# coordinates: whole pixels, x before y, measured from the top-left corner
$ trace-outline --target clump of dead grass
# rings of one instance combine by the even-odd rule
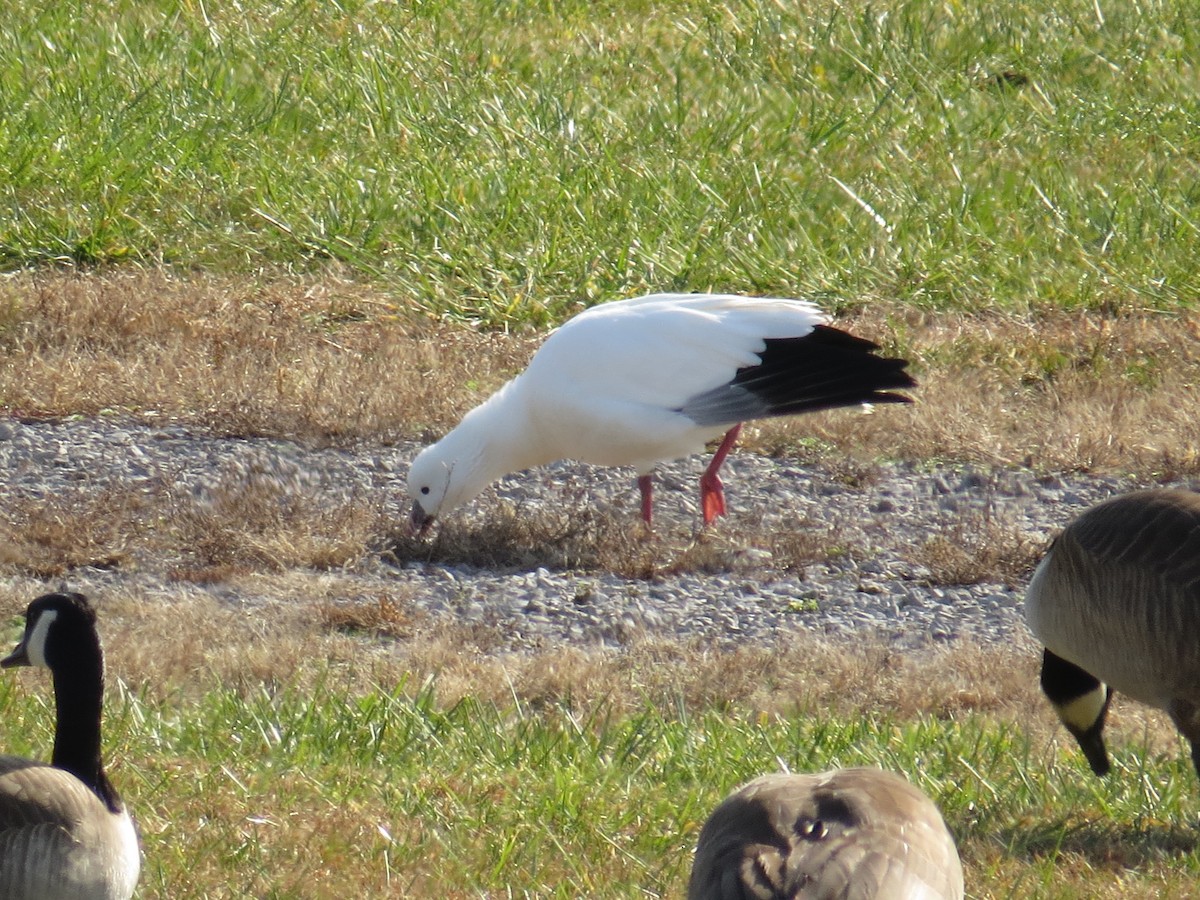
[[[129,563],[132,549],[147,527],[147,514],[151,506],[150,498],[141,489],[113,483],[100,489],[79,489],[33,498],[18,498],[6,505],[0,524],[0,570],[46,578],[59,577],[73,570],[86,567],[104,569],[118,568]]]
[[[1015,586],[1025,581],[1045,549],[1044,542],[988,510],[969,510],[943,524],[939,531],[926,539],[912,554],[911,561],[928,569],[933,584],[956,585],[995,582]]]
[[[405,529],[394,530],[388,540],[388,553],[398,564],[418,560],[503,571],[520,570],[538,566],[554,569],[595,569],[605,561],[618,563],[637,548],[637,537],[624,529],[617,519],[580,500],[546,508],[534,509],[502,501],[489,504],[482,522],[452,518],[439,524],[431,539],[414,536]]]
[[[462,533],[462,524],[452,525],[446,547],[435,545],[425,558],[442,562],[474,564],[490,558],[490,537],[504,535],[497,546],[517,545],[512,552],[493,562],[516,570],[531,565],[615,574],[624,579],[650,580],[688,574],[761,573],[765,568],[801,575],[807,566],[841,557],[846,551],[844,529],[837,524],[803,518],[784,524],[764,521],[761,513],[739,513],[720,519],[718,525],[689,532],[667,525],[649,531],[626,511],[598,508],[585,495],[574,495],[564,505],[532,513],[519,527],[512,528],[513,515],[523,515],[518,508],[501,504],[489,508],[483,528],[475,526]],[[422,543],[407,537],[404,546],[405,559]]]
[[[253,469],[226,472],[200,492],[164,484],[87,486],[43,496],[12,494],[0,506],[0,571],[52,579],[82,568],[111,569],[146,564],[165,568],[169,579],[211,585],[257,571],[279,572],[296,568],[320,571],[352,567],[372,551],[389,523],[378,499],[342,494],[319,485],[281,478],[278,470]]]
[[[176,578],[198,581],[212,580],[218,573],[257,570],[281,571],[298,567],[322,570],[350,566],[366,555],[384,519],[379,506],[357,497],[328,496],[319,486],[291,484],[274,471],[253,469],[227,473],[199,497],[189,494],[177,502],[166,525],[183,561],[172,570]]]
[[[345,600],[325,599],[318,604],[316,609],[317,621],[321,628],[351,634],[360,634],[377,637],[399,639],[411,637],[418,626],[425,618],[408,599],[400,598],[388,593],[380,593],[372,598]]]
[[[807,566],[830,561],[845,554],[848,546],[843,529],[837,525],[805,518],[792,527],[773,530],[770,534],[770,550],[774,564],[786,572],[802,573]]]
[[[587,497],[572,496],[555,506],[529,509],[503,501],[489,502],[481,520],[452,519],[441,523],[431,539],[415,537],[405,530],[393,530],[387,540],[387,555],[398,564],[419,561],[500,571],[526,571],[534,567],[614,574],[621,578],[647,580],[690,573],[719,574],[735,571],[758,571],[767,564],[795,573],[810,564],[826,560],[842,552],[838,529],[805,520],[790,528],[768,528],[755,519],[730,518],[722,520],[721,527],[687,536],[666,531],[649,533],[641,523],[620,512],[597,506]]]

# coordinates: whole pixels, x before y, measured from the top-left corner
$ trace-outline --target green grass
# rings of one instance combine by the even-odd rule
[[[840,307],[884,296],[932,308],[1057,306],[1171,308],[1200,294],[1194,259],[1200,221],[1198,157],[1200,14],[1189,0],[1142,3],[816,3],[703,2],[411,3],[192,3],[111,1],[87,7],[0,8],[0,263],[10,269],[59,260],[87,264],[134,260],[225,272],[340,267],[387,290],[399,306],[502,324],[557,319],[575,304],[657,289],[808,293]]]
[[[1197,815],[1195,775],[1185,755],[1152,759],[1136,745],[1117,748],[1113,777],[1093,779],[1072,743],[1033,747],[1024,731],[996,717],[916,718],[739,715],[719,708],[689,711],[680,704],[621,715],[558,704],[498,706],[467,699],[448,707],[436,701],[433,686],[383,689],[355,697],[340,691],[334,674],[313,693],[257,686],[241,691],[219,687],[156,698],[126,690],[112,690],[106,736],[113,775],[138,815],[146,854],[140,897],[513,896],[574,897],[681,897],[700,823],[728,789],[784,762],[797,772],[849,765],[875,765],[905,773],[940,805],[961,847],[972,897],[1105,896],[1104,887],[1123,879],[1130,896],[1186,896],[1189,881],[1200,877],[1200,858],[1187,824]],[[43,756],[52,738],[43,694],[32,684],[0,679],[0,713],[9,724],[9,750]]]

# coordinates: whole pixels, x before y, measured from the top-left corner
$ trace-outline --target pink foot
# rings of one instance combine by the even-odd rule
[[[740,423],[731,428],[725,435],[706,470],[700,479],[701,503],[705,526],[709,525],[716,517],[726,515],[726,506],[723,489],[723,484],[717,473],[736,441],[742,427]]]
[[[719,477],[714,473],[706,472],[701,479],[701,503],[705,527],[718,517],[726,515],[726,507],[722,483]]]

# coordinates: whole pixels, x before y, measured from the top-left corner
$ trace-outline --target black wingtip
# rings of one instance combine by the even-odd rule
[[[739,370],[733,384],[751,392],[764,402],[771,416],[782,415],[868,403],[912,403],[912,398],[894,391],[915,389],[918,383],[906,370],[908,363],[906,359],[878,355],[879,345],[830,326],[816,326],[810,334],[800,338],[768,339],[759,365]]]
[[[906,403],[910,404],[914,402],[912,398],[906,395],[887,392],[875,392],[868,402],[877,404],[884,403]],[[918,384],[910,379],[911,385],[902,385],[905,387],[916,387]]]
[[[766,339],[758,364],[738,369],[732,381],[689,399],[679,410],[701,425],[716,425],[865,404],[912,403],[910,396],[896,392],[916,388],[918,382],[906,371],[907,359],[879,356],[878,344],[823,324],[800,338]]]

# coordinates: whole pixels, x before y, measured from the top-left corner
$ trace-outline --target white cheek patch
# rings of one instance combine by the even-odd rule
[[[1057,710],[1060,718],[1069,727],[1082,731],[1086,731],[1094,725],[1103,710],[1107,697],[1107,687],[1101,683],[1097,688],[1064,704],[1058,706]]]
[[[52,624],[57,618],[58,614],[57,610],[47,610],[39,615],[26,643],[26,653],[31,665],[36,666],[47,667],[45,648],[49,630]]]

